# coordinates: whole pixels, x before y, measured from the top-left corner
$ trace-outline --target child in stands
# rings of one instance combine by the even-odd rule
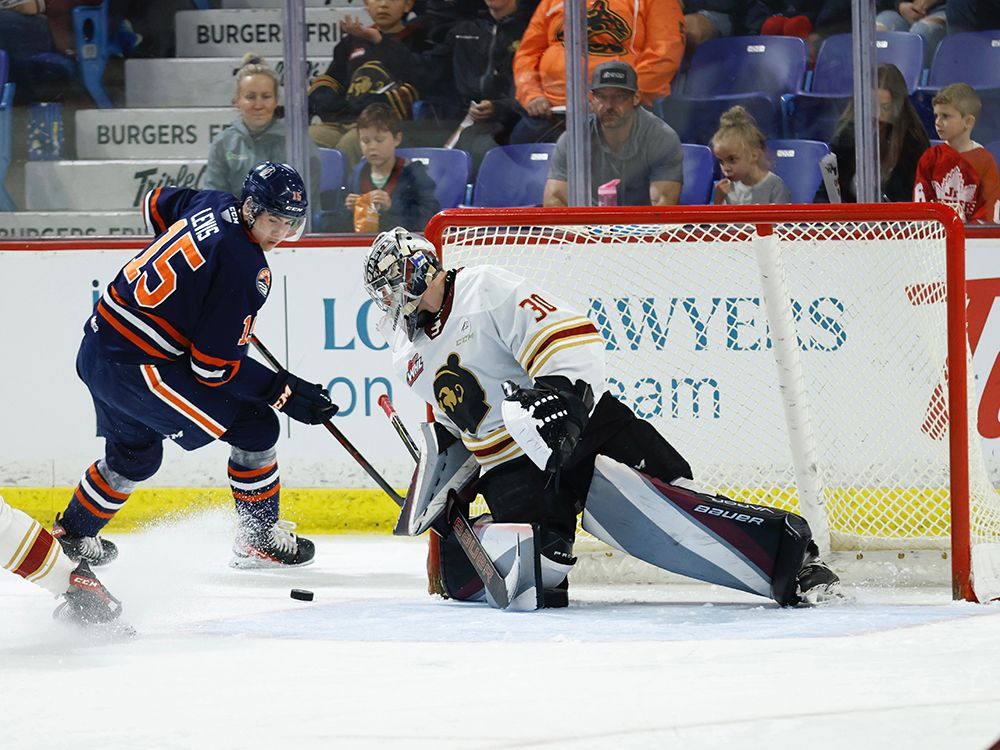
[[[946,142],[928,149],[918,163],[914,189],[914,201],[941,201],[953,206],[965,222],[985,222],[1000,223],[1000,176],[996,162],[991,153],[970,137],[982,108],[981,98],[971,87],[962,82],[945,86],[932,100],[937,136]]]
[[[441,207],[434,195],[436,187],[422,163],[408,161],[395,155],[402,138],[401,122],[385,104],[371,104],[362,111],[357,123],[361,150],[366,161],[350,177],[345,205],[347,211],[338,224],[337,231],[376,232],[383,228],[401,225],[413,231],[422,231],[427,222]]]
[[[720,126],[709,144],[720,164],[724,177],[715,187],[713,203],[736,205],[791,203],[790,191],[782,179],[770,171],[765,152],[764,136],[757,126],[753,117],[741,106],[737,105],[725,112],[720,119]]]
[[[373,103],[387,104],[401,120],[411,118],[413,102],[421,97],[423,78],[419,54],[427,50],[425,31],[419,25],[405,23],[404,19],[413,6],[413,0],[365,0],[365,6],[374,25],[364,25],[359,18],[347,15],[341,25],[343,36],[333,49],[333,59],[326,71],[312,81],[308,94],[310,115],[317,117],[322,121],[311,125],[309,132],[312,139],[318,146],[339,149],[344,155],[348,168],[352,168],[361,158],[356,121],[363,109]]]

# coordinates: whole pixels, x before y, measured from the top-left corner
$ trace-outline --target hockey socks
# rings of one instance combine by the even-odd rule
[[[81,479],[66,510],[60,518],[60,526],[70,535],[82,537],[94,537],[117,514],[139,482],[130,480],[109,468],[103,458],[88,467]]]
[[[276,452],[273,448],[265,451],[243,451],[233,447],[228,467],[228,475],[241,527],[251,532],[269,529],[278,523],[280,487],[278,467],[276,460]]]

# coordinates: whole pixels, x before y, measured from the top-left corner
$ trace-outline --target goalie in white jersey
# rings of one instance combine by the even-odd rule
[[[768,596],[784,606],[835,593],[838,577],[820,560],[805,519],[784,511],[745,504],[696,490],[688,462],[654,428],[605,390],[605,344],[593,322],[532,282],[497,267],[485,265],[443,271],[432,244],[403,227],[379,234],[365,262],[365,289],[385,314],[380,327],[392,349],[394,369],[413,391],[432,405],[435,423],[421,428],[421,457],[397,528],[416,535],[430,528],[448,506],[466,510],[469,498],[482,494],[492,514],[475,525],[481,537],[489,527],[495,534],[510,524],[532,524],[539,606],[565,606],[577,515],[583,511],[583,527],[610,544],[662,568],[703,580]],[[453,598],[482,598],[482,584],[446,531],[440,554],[437,591]]]

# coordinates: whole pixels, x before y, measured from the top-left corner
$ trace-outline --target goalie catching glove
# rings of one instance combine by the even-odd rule
[[[575,449],[595,404],[591,386],[579,379],[573,384],[564,376],[544,376],[535,380],[533,388],[522,388],[512,381],[505,381],[503,388],[507,397],[501,407],[504,423],[511,437],[538,468],[553,473],[563,466]]]
[[[279,372],[275,389],[265,400],[275,409],[284,413],[294,420],[307,424],[320,424],[335,416],[339,409],[337,405],[333,404],[326,389],[321,385],[307,382],[286,371]]]

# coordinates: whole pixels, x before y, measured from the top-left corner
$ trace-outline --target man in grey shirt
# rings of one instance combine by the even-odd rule
[[[683,154],[679,138],[674,130],[659,118],[640,107],[636,72],[625,61],[609,61],[597,66],[593,72],[591,87],[593,112],[588,123],[591,140],[591,179],[593,200],[596,205],[598,187],[614,179],[620,179],[617,189],[617,205],[677,205],[683,182]],[[565,132],[558,140],[550,161],[549,175],[545,185],[543,202],[546,207],[568,205],[567,163],[568,137]]]

